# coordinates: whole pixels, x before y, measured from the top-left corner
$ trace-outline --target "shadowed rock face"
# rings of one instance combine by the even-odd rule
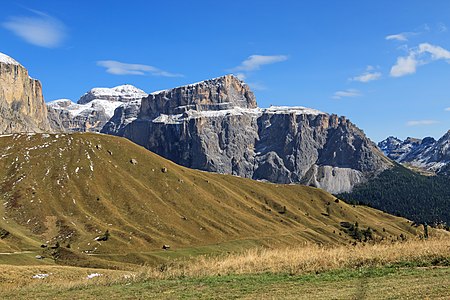
[[[105,124],[101,130],[101,133],[106,133],[121,136],[123,135],[123,132],[126,126],[136,119],[140,111],[141,100],[134,100],[136,101],[131,101],[123,104],[116,109],[112,118]]]
[[[43,132],[50,131],[50,126],[47,117],[47,112],[42,93],[42,88],[41,84],[38,80],[30,78],[27,70],[21,65],[10,57],[0,53],[0,134],[5,134],[21,132]]]
[[[191,168],[234,175],[279,183],[301,183],[322,188],[334,193],[349,191],[353,186],[390,167],[391,163],[366,136],[363,132],[345,118],[326,114],[316,110],[299,107],[272,107],[265,109],[257,108],[255,97],[246,84],[229,75],[195,84],[154,93],[143,99],[140,112],[136,120],[121,128],[120,134],[154,152],[180,164]],[[117,131],[105,132],[117,135]]]

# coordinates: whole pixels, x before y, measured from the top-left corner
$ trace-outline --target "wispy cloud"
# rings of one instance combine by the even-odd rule
[[[253,89],[253,90],[260,91],[267,90],[267,87],[264,85],[259,83],[253,82],[248,82],[249,87]]]
[[[431,30],[429,26],[426,24],[425,24],[421,26],[414,31],[407,32],[403,32],[395,34],[388,35],[384,38],[387,40],[392,40],[397,41],[404,42],[408,41],[411,37],[419,35],[423,33],[428,32]]]
[[[445,112],[446,111],[450,112],[450,107],[446,107],[448,108],[445,108]]]
[[[403,33],[395,34],[386,36],[385,39],[388,40],[406,41],[408,41],[408,37],[412,35],[412,33],[410,32],[405,32]]]
[[[447,26],[443,23],[438,23],[437,28],[438,26],[438,31],[441,33],[447,32],[448,30]]]
[[[233,72],[236,77],[243,81],[247,80],[252,71],[258,71],[262,66],[276,63],[281,62],[288,60],[288,56],[284,55],[251,55],[238,66],[231,69],[227,70]],[[266,90],[267,88],[266,86],[260,83],[254,82],[246,82],[253,90]]]
[[[243,81],[245,81],[247,77],[246,74],[242,73],[236,73],[235,76],[239,79]]]
[[[331,97],[334,99],[340,99],[348,97],[358,97],[363,95],[357,90],[355,89],[346,89],[348,90],[340,91],[335,92],[333,96]]]
[[[233,71],[252,71],[260,69],[261,66],[286,61],[289,57],[285,55],[272,55],[268,56],[264,55],[251,55],[238,66],[230,70]]]
[[[450,63],[450,51],[438,46],[427,43],[423,43],[416,47],[412,48],[408,50],[408,56],[398,57],[395,65],[391,67],[390,74],[393,77],[399,77],[404,76],[410,74],[414,74],[419,66],[427,64],[433,61],[441,60],[445,60]]]
[[[381,72],[375,71],[375,69],[374,67],[369,65],[368,67],[367,65],[366,71],[362,74],[349,79],[352,81],[357,81],[365,83],[376,80],[380,79],[382,75]]]
[[[54,48],[61,45],[66,36],[66,27],[61,21],[45,13],[34,10],[28,10],[33,13],[33,16],[14,16],[7,19],[7,21],[3,22],[1,25],[29,43],[37,46],[49,48]]]
[[[426,126],[433,125],[438,123],[438,121],[434,120],[411,120],[406,123],[407,126]]]
[[[156,76],[171,77],[182,77],[182,74],[173,73],[162,70],[153,66],[141,64],[132,64],[111,60],[103,60],[97,62],[97,65],[106,68],[106,72],[115,75],[144,75],[148,74]]]
[[[432,58],[432,60],[439,60],[441,59],[450,60],[450,51],[447,50],[439,46],[432,45],[428,43],[424,43],[419,45],[419,54],[426,53],[427,53],[431,54]]]

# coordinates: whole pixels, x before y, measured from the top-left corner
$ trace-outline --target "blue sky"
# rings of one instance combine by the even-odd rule
[[[239,74],[253,88],[260,106],[279,105],[292,105],[312,107],[327,112],[346,116],[366,132],[376,142],[389,135],[422,137],[427,136],[441,137],[450,127],[450,0],[406,1],[379,0],[301,1],[180,1],[36,1],[26,0],[3,3],[0,13],[0,51],[13,57],[28,68],[31,76],[40,79],[43,84],[45,100],[69,98],[75,101],[88,90],[94,87],[110,87],[127,83],[132,84],[148,92],[169,88],[231,73]]]

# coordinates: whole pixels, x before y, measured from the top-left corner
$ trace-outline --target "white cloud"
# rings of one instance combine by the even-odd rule
[[[334,99],[341,99],[345,97],[357,97],[362,96],[360,92],[358,90],[354,89],[346,89],[348,90],[340,91],[335,92],[333,96],[331,97]]]
[[[393,77],[400,77],[406,75],[415,73],[416,71],[417,66],[419,62],[416,59],[414,55],[410,55],[406,57],[398,57],[397,60],[396,64],[391,68],[390,75]]]
[[[382,74],[379,72],[369,73],[371,72],[367,72],[359,76],[354,77],[353,80],[356,81],[363,82],[365,83],[371,81],[377,80],[381,78]]]
[[[385,39],[388,40],[406,41],[408,41],[408,36],[411,34],[409,33],[402,33],[398,34],[395,34],[386,36]]]
[[[436,124],[439,122],[435,120],[411,120],[406,123],[407,126],[426,126]]]
[[[369,65],[366,69],[366,72],[358,76],[356,76],[350,79],[352,81],[357,81],[365,83],[376,80],[380,79],[382,75],[381,72],[379,72],[375,71],[375,67]]]
[[[270,56],[260,55],[251,55],[238,66],[232,69],[232,71],[252,71],[260,69],[261,66],[275,63],[285,61],[289,58],[285,55],[274,55]]]
[[[171,77],[181,77],[184,75],[169,72],[162,70],[152,66],[140,64],[135,64],[123,63],[118,61],[110,60],[106,60],[102,61],[98,61],[96,65],[106,68],[106,72],[115,75],[144,75],[148,74],[156,76]]]
[[[11,17],[1,25],[29,43],[38,46],[50,48],[54,48],[60,46],[66,36],[66,27],[61,21],[42,12],[30,10],[35,16],[21,17]]]
[[[450,51],[447,50],[439,46],[432,45],[428,43],[423,43],[419,45],[419,49],[418,54],[427,53],[431,54],[433,60],[445,59],[450,60]]]
[[[448,107],[444,109],[446,110],[444,111],[449,111],[450,113],[450,107]]]
[[[418,66],[424,65],[437,60],[447,60],[450,64],[450,51],[438,46],[427,43],[423,43],[416,47],[412,48],[407,51],[409,51],[408,56],[398,57],[395,65],[391,67],[390,75],[393,77],[399,77],[415,73]]]

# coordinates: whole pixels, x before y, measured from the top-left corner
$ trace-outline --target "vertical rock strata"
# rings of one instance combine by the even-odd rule
[[[0,53],[0,134],[6,134],[20,132],[43,132],[51,130],[47,117],[47,110],[43,97],[41,83],[37,80],[29,77],[28,72],[24,67],[10,57]]]

